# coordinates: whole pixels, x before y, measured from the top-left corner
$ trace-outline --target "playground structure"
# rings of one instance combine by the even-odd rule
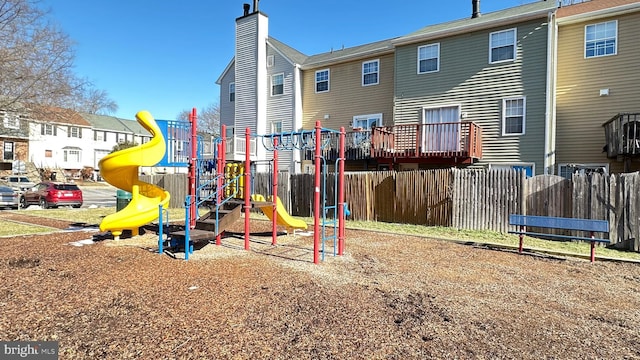
[[[101,159],[99,163],[100,172],[104,180],[110,184],[120,189],[132,193],[132,198],[128,205],[120,211],[106,216],[100,224],[100,231],[110,231],[117,240],[124,230],[130,230],[133,236],[137,235],[140,227],[158,218],[162,210],[168,207],[170,199],[170,193],[157,186],[141,181],[138,176],[140,166],[152,166],[159,162],[165,154],[166,148],[165,139],[152,115],[147,111],[141,111],[136,114],[137,121],[148,131],[152,134],[151,140],[144,144],[114,152]]]
[[[333,240],[334,255],[342,255],[344,250],[344,220],[346,207],[344,201],[344,142],[345,132],[343,128],[339,131],[323,128],[318,120],[314,130],[295,131],[263,135],[252,134],[248,127],[245,131],[245,163],[226,163],[226,139],[222,138],[216,143],[215,176],[205,176],[204,168],[209,167],[196,157],[190,157],[190,192],[185,201],[185,212],[186,220],[185,229],[169,234],[168,245],[173,248],[183,247],[186,261],[193,252],[194,242],[215,240],[215,245],[221,245],[222,235],[240,216],[244,211],[244,250],[250,250],[250,210],[255,207],[261,209],[272,222],[272,246],[277,244],[277,225],[284,226],[289,231],[309,227],[302,220],[291,218],[278,196],[278,151],[315,150],[314,216],[313,233],[314,238],[313,261],[318,264],[321,253],[324,260],[327,241]],[[262,139],[262,145],[274,155],[271,161],[272,187],[271,194],[253,194],[251,168],[255,162],[251,158],[252,137]],[[327,163],[322,156],[322,151],[329,143],[322,140],[327,133],[337,133],[340,137],[340,155],[336,162],[337,176],[334,184],[338,190],[335,199],[327,199],[326,192]],[[209,212],[202,217],[196,218],[197,209],[208,206]],[[191,124],[195,124],[197,119],[194,108],[190,117]],[[159,239],[159,252],[163,251],[162,239]],[[226,133],[226,128],[223,124],[222,133]]]
[[[193,252],[193,242],[215,240],[216,245],[221,245],[222,234],[244,213],[244,249],[250,251],[250,210],[255,207],[263,211],[272,222],[272,246],[277,244],[277,226],[284,226],[288,231],[305,230],[309,227],[304,221],[290,217],[278,195],[278,151],[314,151],[315,177],[313,215],[314,263],[318,263],[321,255],[323,260],[326,253],[325,241],[333,240],[334,255],[342,255],[344,250],[344,222],[346,207],[344,200],[344,127],[338,131],[322,128],[318,120],[314,130],[295,131],[265,135],[254,135],[248,127],[245,132],[245,163],[227,163],[225,158],[226,152],[226,138],[216,139],[216,149],[213,159],[204,159],[200,156],[202,147],[197,135],[197,116],[194,108],[189,117],[189,122],[175,122],[159,120],[164,126],[160,128],[149,112],[142,111],[135,115],[139,123],[153,135],[151,141],[141,145],[115,152],[104,157],[99,164],[101,173],[106,182],[133,194],[131,200],[125,208],[106,217],[100,224],[101,231],[110,231],[116,239],[126,230],[130,230],[133,236],[137,235],[140,227],[158,219],[159,237],[158,241],[159,253],[163,253],[165,245],[175,249],[183,247],[186,261]],[[163,213],[169,205],[170,193],[157,186],[138,179],[139,166],[189,166],[189,190],[185,200],[185,223],[184,230],[169,232],[169,226],[165,229]],[[272,152],[273,156],[271,161],[272,187],[271,194],[253,194],[253,187],[251,149],[252,137],[261,139],[266,150]],[[321,152],[329,143],[323,140],[329,132],[340,136],[340,155],[334,164],[337,174],[334,185],[338,190],[334,199],[327,199],[326,186],[327,164]],[[179,142],[191,145],[178,152],[173,145]],[[209,207],[209,212],[203,216],[197,217],[198,208]],[[221,133],[227,132],[224,125]]]

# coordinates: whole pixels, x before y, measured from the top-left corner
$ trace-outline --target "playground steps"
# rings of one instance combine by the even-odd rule
[[[197,220],[195,228],[189,231],[189,237],[191,242],[198,242],[209,241],[215,239],[217,235],[223,232],[237,220],[240,218],[242,206],[238,205],[231,209],[222,209],[218,211],[218,227],[216,230],[216,222],[215,211],[211,211]],[[187,231],[181,230],[180,231],[172,232],[171,237],[179,242],[184,239]]]
[[[195,229],[208,231],[215,232],[217,231],[216,235],[226,230],[233,223],[240,218],[242,206],[241,205],[237,205],[231,209],[222,209],[218,210],[218,227],[216,230],[216,220],[215,211],[211,211],[196,221]]]

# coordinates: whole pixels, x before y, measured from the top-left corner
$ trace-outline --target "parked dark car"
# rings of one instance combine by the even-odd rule
[[[7,208],[18,209],[19,205],[19,193],[14,189],[8,186],[0,186],[0,208]]]
[[[3,177],[2,181],[6,182],[6,185],[20,191],[23,191],[32,188],[35,184],[31,182],[29,178],[25,176],[17,176],[13,175],[11,176]]]
[[[28,190],[23,193],[20,198],[20,203],[23,208],[25,208],[30,205],[39,205],[44,209],[61,206],[71,206],[75,208],[80,208],[83,203],[83,196],[81,191],[76,184],[56,182],[41,182],[31,189]]]

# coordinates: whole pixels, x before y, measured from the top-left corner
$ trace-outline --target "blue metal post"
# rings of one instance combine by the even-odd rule
[[[184,249],[185,256],[185,260],[188,260],[189,255],[190,251],[189,242],[190,244],[189,238],[190,240],[190,230],[191,226],[190,222],[191,199],[191,195],[187,195],[186,198],[185,214],[186,218]]]
[[[158,252],[159,254],[163,254],[163,209],[162,204],[159,204],[159,217],[158,224],[159,230],[158,235],[159,233],[158,246]]]

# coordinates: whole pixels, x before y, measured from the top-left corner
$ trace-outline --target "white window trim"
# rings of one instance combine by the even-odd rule
[[[417,72],[418,74],[422,74],[435,73],[440,71],[440,43],[431,43],[433,44],[428,44],[420,46],[417,49]],[[428,60],[426,59],[421,59],[420,56],[420,49],[423,48],[427,47],[437,46],[437,50],[437,68],[436,70],[420,72],[420,61],[423,60]]]
[[[362,62],[361,71],[361,84],[363,87],[367,86],[371,86],[378,85],[380,81],[380,61],[379,59],[376,59],[372,60],[364,61]],[[376,81],[375,83],[365,84],[365,75],[364,70],[365,64],[373,63],[374,62],[378,63],[377,64],[377,74]]]
[[[76,126],[70,126],[68,132],[69,130],[69,137],[74,138],[81,138],[81,128]]]
[[[274,65],[274,55],[268,55],[266,61],[267,67],[273,67]]]
[[[228,90],[229,88],[229,96],[228,98],[229,102],[235,102],[236,94],[235,82],[230,82],[229,85]],[[231,94],[233,93],[234,95],[234,100],[231,100]],[[233,92],[231,91],[232,85],[233,87]]]
[[[617,54],[618,40],[619,40],[618,31],[619,27],[618,26],[618,20],[609,20],[611,21],[607,21],[589,24],[584,26],[584,42],[583,46],[584,52],[584,58],[587,59],[618,55]],[[596,25],[601,24],[610,23],[608,22],[613,22],[616,24],[615,45],[614,53],[610,54],[600,55],[587,56],[587,27]]]
[[[604,168],[607,174],[609,174],[609,164],[607,163],[558,163],[557,168],[557,172],[558,176],[561,176],[561,168],[564,167],[571,166],[575,167],[576,165],[581,167],[588,168]]]
[[[280,132],[282,132],[283,126],[283,121],[281,120],[275,120],[271,122],[271,133],[280,133],[276,131],[276,124],[280,124]]]
[[[4,114],[4,124],[5,128],[12,129],[19,129],[20,127],[20,120],[18,115],[14,113],[6,112]]]
[[[284,95],[285,91],[284,84],[285,86],[285,80],[284,73],[275,73],[277,74],[272,74],[270,78],[270,96],[274,97],[275,96],[279,96]],[[282,93],[280,94],[274,94],[274,86],[273,81],[276,76],[282,76]]]
[[[526,105],[526,96],[516,96],[514,97],[502,98],[501,121],[502,121],[501,130],[502,136],[520,136],[525,135],[526,131],[526,114],[527,110]],[[523,100],[522,128],[522,133],[506,133],[505,129],[506,125],[506,101],[511,100],[518,100],[521,99]]]
[[[326,68],[328,69],[317,70],[314,75],[314,87],[315,93],[325,93],[330,91],[330,69]],[[327,71],[327,90],[321,91],[317,91],[317,87],[318,83],[317,77],[318,73],[323,72]]]
[[[506,29],[498,31],[492,32],[489,35],[489,64],[495,64],[499,63],[512,62],[516,60],[517,54],[517,28],[513,28],[509,29]],[[492,35],[495,34],[505,32],[510,32],[508,31],[513,31],[514,35],[513,40],[513,58],[504,60],[492,61],[492,48],[493,50],[492,41]]]
[[[381,113],[375,113],[373,114],[365,114],[357,115],[353,116],[352,121],[352,128],[356,129],[356,120],[360,118],[368,118],[366,119],[373,118],[378,118],[378,120],[376,126],[378,127],[383,126],[383,114]]]

